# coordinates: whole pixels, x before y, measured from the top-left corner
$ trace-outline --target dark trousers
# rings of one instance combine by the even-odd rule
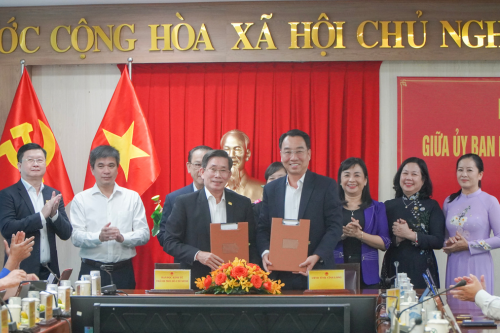
[[[135,279],[133,266],[131,260],[128,260],[124,266],[118,269],[114,269],[112,273],[113,283],[116,285],[117,289],[135,289],[136,284]],[[89,275],[91,271],[96,270],[100,270],[101,282],[101,286],[111,285],[110,275],[106,271],[102,270],[96,266],[87,264],[82,261],[79,276],[79,280],[82,275]]]
[[[276,280],[282,280],[280,281],[286,285],[282,287],[282,290],[304,290],[308,289],[308,278],[300,274],[295,274],[291,272],[279,271],[275,271],[270,274],[269,278]]]
[[[47,280],[50,274],[50,271],[45,267],[41,265],[40,265],[38,277],[41,280]],[[52,267],[50,267],[50,263],[46,264],[52,269]],[[56,281],[57,283],[57,280],[53,280]],[[59,276],[56,277],[59,278]]]

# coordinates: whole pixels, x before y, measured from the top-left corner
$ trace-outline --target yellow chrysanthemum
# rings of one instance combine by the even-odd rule
[[[281,280],[277,280],[279,281],[274,281],[272,282],[272,286],[271,288],[272,294],[281,294],[281,289],[284,285],[284,283],[281,283]]]
[[[253,287],[253,284],[245,278],[244,277],[240,277],[239,280],[240,280],[240,284],[243,290],[246,290],[244,291],[249,292],[249,288]]]
[[[222,285],[224,288],[226,292],[227,290],[228,289],[232,289],[237,287],[240,286],[239,281],[234,279],[227,279]]]
[[[195,284],[198,289],[204,289],[204,283],[205,277],[201,277],[203,278],[199,278],[195,280]]]

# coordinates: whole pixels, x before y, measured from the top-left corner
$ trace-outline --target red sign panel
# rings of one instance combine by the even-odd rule
[[[456,174],[456,162],[461,155],[468,153],[476,153],[483,159],[485,171],[482,182],[482,189],[492,195],[500,198],[500,177],[495,176],[500,167],[500,78],[460,78],[398,77],[398,165],[408,157],[420,157],[426,161],[434,187],[433,196],[441,205],[447,196],[459,190]]]

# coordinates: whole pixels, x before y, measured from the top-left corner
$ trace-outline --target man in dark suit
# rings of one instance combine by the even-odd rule
[[[189,151],[188,157],[188,161],[186,164],[187,169],[194,182],[167,195],[166,196],[162,213],[162,218],[160,224],[160,230],[157,236],[159,243],[163,247],[164,243],[165,227],[167,220],[171,213],[177,197],[181,195],[191,193],[199,190],[204,187],[203,180],[199,172],[203,157],[207,151],[212,150],[210,147],[202,145],[195,147]],[[175,262],[179,262],[176,259]]]
[[[281,136],[279,142],[281,160],[287,171],[288,175],[271,182],[265,186],[261,213],[257,228],[257,246],[262,258],[264,269],[269,270],[267,265],[273,265],[269,260],[270,237],[272,217],[294,220],[305,219],[310,219],[308,257],[297,268],[306,267],[308,271],[300,273],[282,272],[273,272],[273,278],[280,279],[285,285],[285,289],[299,290],[307,288],[307,272],[313,269],[333,269],[335,265],[333,254],[334,249],[342,234],[342,206],[339,198],[337,184],[333,179],[319,175],[308,170],[308,165],[311,158],[310,138],[305,132],[298,130],[291,130]]]
[[[210,223],[248,222],[250,249],[250,261],[255,263],[255,259],[258,259],[255,243],[255,227],[252,207],[249,199],[224,187],[231,175],[232,160],[224,150],[211,150],[204,155],[200,172],[203,179],[205,188],[196,192],[180,196],[177,199],[172,212],[166,223],[164,248],[165,252],[178,259],[183,269],[191,269],[192,285],[194,289],[194,279],[208,275],[210,271],[218,268],[224,262],[221,258],[210,252]]]
[[[2,235],[10,245],[12,235],[24,230],[27,238],[34,236],[35,243],[32,254],[20,263],[20,268],[28,273],[34,273],[41,279],[47,279],[51,270],[59,276],[59,270],[55,236],[56,235],[63,240],[69,239],[72,232],[72,226],[66,214],[63,199],[59,191],[43,184],[42,180],[46,170],[46,151],[39,145],[32,142],[21,147],[17,154],[18,166],[21,176],[20,181],[13,185],[0,191],[0,226]]]

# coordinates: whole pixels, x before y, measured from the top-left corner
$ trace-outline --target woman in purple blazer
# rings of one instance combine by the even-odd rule
[[[334,252],[335,263],[361,263],[361,279],[360,283],[361,289],[379,289],[379,276],[378,249],[385,251],[391,243],[389,236],[387,217],[384,204],[373,200],[370,195],[367,169],[363,159],[351,157],[342,162],[338,172],[339,194],[340,198],[343,203],[343,235]]]

